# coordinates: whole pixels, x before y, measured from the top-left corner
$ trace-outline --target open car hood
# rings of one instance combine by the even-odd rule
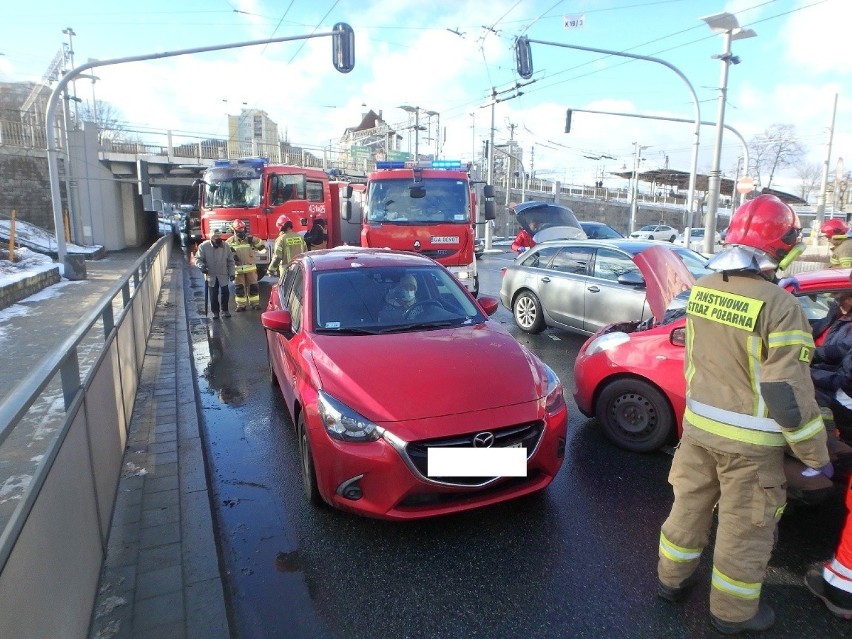
[[[669,305],[676,296],[690,289],[695,279],[679,256],[674,251],[662,246],[653,246],[638,253],[633,258],[644,278],[646,283],[646,296],[649,307],[656,321],[661,321]]]
[[[542,201],[523,202],[515,206],[514,211],[518,225],[530,235],[536,243],[553,240],[572,239],[586,239],[586,235],[571,209],[564,206]]]

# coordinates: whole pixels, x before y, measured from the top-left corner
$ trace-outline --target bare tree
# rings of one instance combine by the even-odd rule
[[[105,140],[117,142],[126,141],[128,134],[127,130],[121,119],[119,110],[108,102],[95,100],[94,104],[88,101],[81,105],[79,112],[80,120],[94,122],[98,130],[98,143],[102,145]]]
[[[749,144],[751,160],[751,168],[759,184],[764,188],[770,188],[775,175],[777,171],[794,165],[804,155],[805,149],[797,138],[795,126],[790,124],[773,124],[762,133],[752,138]],[[764,175],[768,178],[765,184],[763,179]]]
[[[800,180],[799,185],[799,196],[804,200],[808,200],[810,194],[814,192],[817,188],[821,179],[822,171],[822,166],[820,163],[806,162],[802,162],[796,165],[796,177]]]

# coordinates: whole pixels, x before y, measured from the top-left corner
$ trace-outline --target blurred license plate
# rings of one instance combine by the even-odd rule
[[[427,454],[427,477],[489,477],[493,476],[522,477],[527,476],[527,468],[526,449],[520,445],[496,448],[429,448]]]

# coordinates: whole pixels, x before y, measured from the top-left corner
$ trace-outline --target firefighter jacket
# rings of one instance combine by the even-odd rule
[[[829,463],[825,429],[816,400],[809,368],[814,346],[810,326],[799,304],[790,293],[753,272],[734,271],[709,274],[696,281],[691,290],[687,311],[685,373],[687,384],[687,405],[684,415],[684,433],[706,446],[727,453],[748,454],[750,448],[756,456],[767,447],[789,447],[795,456],[811,468],[821,468]]]
[[[280,264],[286,265],[294,258],[307,250],[306,244],[300,235],[290,230],[280,233],[276,240],[273,253],[274,253],[269,269],[272,273],[276,272]]]
[[[830,248],[830,268],[848,268],[852,267],[852,238],[846,238],[839,244]]]
[[[235,275],[235,267],[234,254],[224,241],[218,248],[209,239],[200,244],[195,257],[196,266],[204,273],[211,286],[218,280],[218,286],[226,286],[230,278]]]
[[[256,263],[255,252],[266,253],[266,245],[259,239],[249,235],[241,239],[235,233],[226,242],[234,252],[236,267],[236,273],[242,273],[256,271]]]

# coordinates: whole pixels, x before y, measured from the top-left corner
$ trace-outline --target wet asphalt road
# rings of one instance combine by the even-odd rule
[[[270,384],[259,312],[247,312],[216,323],[203,321],[203,291],[199,271],[189,266],[185,272],[210,476],[233,636],[243,639],[264,637],[411,638],[595,637],[668,638],[719,636],[709,624],[707,603],[711,559],[709,548],[700,567],[702,581],[684,604],[674,606],[655,597],[658,530],[671,505],[671,490],[665,481],[671,458],[664,453],[642,455],[622,451],[607,443],[592,421],[579,414],[570,397],[574,356],[585,339],[550,329],[535,337],[518,332],[508,311],[502,307],[494,317],[556,370],[565,386],[571,416],[565,464],[551,487],[539,495],[471,513],[416,522],[392,523],[366,519],[325,508],[309,508],[300,487],[296,438],[277,389]],[[835,505],[816,508],[790,508],[782,526],[763,594],[779,615],[777,625],[761,637],[795,638],[852,637],[852,626],[833,619],[800,582],[807,566],[832,554],[844,511]],[[490,254],[480,261],[483,294],[498,294],[500,268],[511,256]],[[269,295],[269,280],[261,282],[263,304]]]

